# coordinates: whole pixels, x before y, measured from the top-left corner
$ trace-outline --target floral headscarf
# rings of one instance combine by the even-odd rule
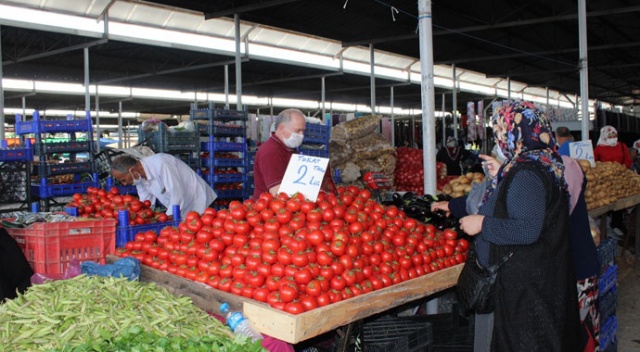
[[[558,186],[566,191],[566,183],[563,177],[564,168],[561,157],[556,151],[556,144],[550,123],[545,113],[529,102],[514,102],[499,109],[492,118],[493,132],[498,146],[506,159],[485,195],[484,202],[512,167],[519,163],[528,162],[536,162],[541,164],[555,179]]]
[[[618,136],[617,131],[614,127],[607,125],[608,126],[603,126],[600,131],[599,141],[598,139],[597,145],[604,145],[614,147],[617,145],[618,140]]]

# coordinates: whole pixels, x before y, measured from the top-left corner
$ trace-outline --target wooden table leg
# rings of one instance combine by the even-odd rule
[[[607,219],[608,213],[607,213],[600,215],[600,235],[599,233],[600,242],[607,238]]]
[[[636,259],[636,263],[640,262],[637,259],[640,254],[640,206],[636,205],[633,212],[635,213],[634,219],[633,219],[635,239],[635,252],[634,254]]]

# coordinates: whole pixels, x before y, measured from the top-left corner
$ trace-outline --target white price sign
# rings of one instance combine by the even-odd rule
[[[296,193],[300,193],[310,200],[315,202],[319,193],[329,160],[328,158],[294,154],[290,160],[278,192],[283,192],[291,196]]]
[[[569,142],[570,154],[571,158],[588,160],[593,168],[595,167],[595,163],[593,147],[591,140],[586,140],[588,141]]]

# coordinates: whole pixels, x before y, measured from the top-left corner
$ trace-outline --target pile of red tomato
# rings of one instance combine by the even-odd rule
[[[112,187],[109,191],[95,187],[87,187],[87,194],[76,193],[72,196],[72,200],[66,206],[77,208],[78,216],[93,218],[113,218],[118,219],[118,212],[126,209],[129,213],[129,224],[119,224],[132,226],[160,222],[165,222],[169,220],[167,215],[163,212],[156,212],[151,209],[151,204],[150,200],[140,201],[136,196],[120,194],[118,188]]]
[[[320,193],[316,202],[306,201],[302,195],[289,196],[282,194],[275,197],[265,192],[257,201],[231,201],[228,209],[216,210],[209,208],[202,214],[190,211],[178,227],[164,227],[158,236],[152,232],[137,234],[136,239],[117,251],[119,256],[134,256],[147,265],[206,284],[216,289],[264,302],[275,308],[296,314],[376,290],[464,262],[469,244],[465,239],[459,239],[455,230],[438,231],[435,227],[408,217],[395,206],[384,206],[371,199],[371,192],[353,186],[346,188],[340,187],[338,194]]]

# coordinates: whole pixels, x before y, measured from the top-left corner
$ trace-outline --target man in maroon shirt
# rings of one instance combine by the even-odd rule
[[[304,115],[300,110],[294,109],[286,109],[277,116],[275,123],[275,131],[268,140],[261,145],[256,154],[254,164],[254,182],[255,186],[253,198],[256,201],[262,193],[269,192],[275,196],[278,192],[290,159],[296,148],[302,144],[306,123]]]

